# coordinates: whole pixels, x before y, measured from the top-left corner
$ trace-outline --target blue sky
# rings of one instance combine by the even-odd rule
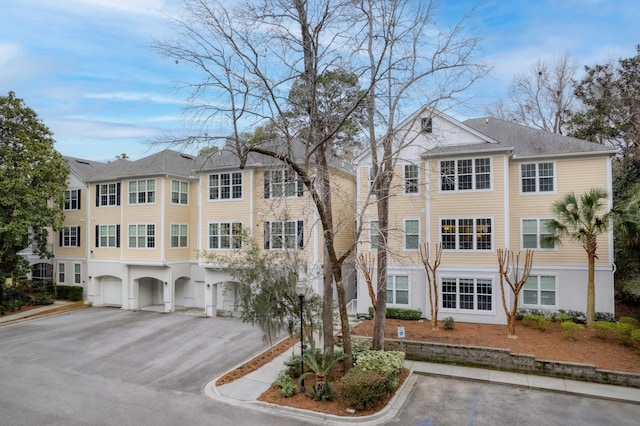
[[[3,0],[0,4],[0,94],[13,91],[31,107],[54,133],[57,148],[62,154],[96,160],[111,160],[123,152],[134,160],[166,147],[148,144],[153,140],[160,140],[189,126],[189,120],[182,115],[188,94],[175,90],[175,81],[189,78],[191,72],[160,56],[148,47],[153,39],[169,36],[172,30],[167,21],[167,14],[179,6],[180,0]],[[570,52],[581,68],[635,55],[635,46],[640,43],[640,6],[636,0],[476,0],[441,0],[438,14],[440,22],[454,22],[474,6],[475,12],[468,22],[484,37],[478,57],[494,68],[491,75],[468,91],[465,108],[448,112],[456,118],[483,116],[486,106],[505,96],[514,74],[528,70],[535,61]]]

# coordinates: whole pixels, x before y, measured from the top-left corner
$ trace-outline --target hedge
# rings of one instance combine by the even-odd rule
[[[68,300],[75,301],[79,301],[83,299],[83,292],[84,290],[82,286],[74,286],[56,285],[56,299]]]
[[[385,318],[393,319],[408,320],[418,320],[422,318],[422,312],[419,310],[401,308],[387,307],[386,310],[386,314]],[[369,315],[373,318],[373,307],[369,307]]]

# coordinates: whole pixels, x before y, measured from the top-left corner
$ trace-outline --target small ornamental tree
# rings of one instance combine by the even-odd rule
[[[501,296],[504,310],[507,317],[508,327],[508,337],[513,339],[517,338],[516,331],[516,316],[519,294],[528,279],[531,269],[533,258],[533,250],[527,250],[525,256],[525,262],[521,271],[519,266],[520,256],[520,251],[515,256],[513,251],[498,248],[497,253],[499,268]],[[513,294],[513,298],[511,308],[508,307],[505,292],[504,280],[506,281]],[[510,277],[510,264],[513,269],[513,277]]]
[[[360,253],[359,258],[358,256],[359,265],[363,273],[365,281],[367,285],[369,296],[372,302],[374,317],[376,313],[377,304],[376,301],[376,294],[373,287],[373,273],[375,266],[375,256],[371,254]]]
[[[429,294],[430,312],[432,325],[432,329],[437,329],[439,299],[438,295],[437,270],[441,262],[442,248],[441,244],[437,244],[435,250],[435,256],[431,264],[429,245],[427,244],[420,245],[420,251],[421,257],[425,270],[429,287]]]

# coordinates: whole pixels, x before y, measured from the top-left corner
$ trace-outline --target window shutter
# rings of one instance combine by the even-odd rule
[[[120,225],[116,225],[116,247],[120,247]]]
[[[59,231],[59,246],[62,247],[63,245],[63,236],[64,228]]]
[[[264,249],[268,250],[269,248],[270,250],[270,222],[264,222]]]
[[[99,225],[96,225],[95,228],[95,247],[98,248],[99,246]]]
[[[297,194],[299,197],[303,196],[304,186],[302,181],[298,175],[297,182]]]
[[[81,191],[79,188],[77,194],[78,195],[77,202],[77,207],[79,211],[81,208]]]
[[[121,204],[120,200],[121,192],[121,184],[119,181],[116,185],[116,205],[120,206],[119,205]]]
[[[100,199],[100,185],[97,184],[96,187],[96,207],[100,206],[99,205]]]
[[[266,199],[270,198],[270,171],[265,171],[264,174],[264,198]]]
[[[80,247],[81,245],[81,228],[79,225],[77,228],[77,246]]]
[[[297,228],[298,248],[303,250],[304,246],[304,240],[303,221],[298,221],[297,224]]]

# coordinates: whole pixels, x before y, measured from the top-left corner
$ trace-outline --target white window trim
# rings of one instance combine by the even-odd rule
[[[530,273],[530,277],[536,276],[538,281],[538,286],[537,290],[538,302],[540,299],[540,277],[545,276],[554,277],[555,283],[555,305],[529,304],[524,304],[524,288],[520,291],[519,298],[519,308],[532,308],[542,310],[557,310],[561,306],[559,302],[559,282],[557,273],[549,273],[536,271],[534,274],[534,272]]]
[[[119,193],[118,186],[119,182],[111,182],[113,183],[98,184],[98,197],[99,201],[97,207],[119,207],[120,202],[119,199]],[[109,191],[109,187],[113,185],[114,189],[113,194]],[[114,198],[114,203],[111,203],[110,200],[112,194]],[[103,203],[103,197],[106,197],[106,203]],[[105,191],[103,189],[107,190],[105,196]]]
[[[456,249],[447,249],[443,247],[443,252],[469,253],[473,252],[478,253],[490,253],[495,252],[495,232],[496,226],[494,216],[472,216],[468,217],[440,217],[438,220],[439,238],[438,242],[442,245],[442,238],[444,234],[442,232],[442,220],[456,220]],[[474,249],[459,249],[459,228],[458,221],[462,219],[473,219],[474,235],[477,235],[476,228],[478,219],[487,219],[491,220],[491,249],[477,249],[477,239],[474,239]]]
[[[421,236],[421,222],[419,218],[406,218],[403,222],[403,242],[402,246],[404,251],[408,251],[415,252],[419,250],[422,239]],[[407,248],[407,239],[406,241],[407,233],[406,231],[407,227],[407,222],[409,221],[417,221],[418,223],[418,229],[417,233],[418,239],[418,247],[414,249],[410,248]]]
[[[170,186],[170,191],[171,203],[172,205],[189,206],[190,200],[189,194],[190,190],[190,182],[188,181],[175,179],[171,179]],[[173,192],[176,192],[172,190],[173,182],[178,182],[179,187],[178,194],[178,198],[180,201],[180,197],[183,193],[181,189],[181,184],[186,182],[187,186],[187,193],[186,191],[187,198],[187,202],[185,203],[177,202],[173,202]]]
[[[227,251],[231,251],[240,249],[244,247],[244,243],[242,240],[242,234],[240,237],[240,247],[234,247],[233,232],[233,224],[239,224],[243,233],[245,232],[245,226],[243,222],[239,221],[216,221],[214,222],[207,222],[207,237],[206,244],[208,250]],[[230,244],[229,248],[225,248],[217,247],[218,248],[211,247],[210,243],[211,239],[210,226],[214,224],[220,225],[223,224],[228,224],[230,228]],[[220,235],[218,232],[218,242],[220,242]]]
[[[437,160],[438,167],[437,184],[438,192],[444,194],[480,192],[492,192],[494,184],[493,180],[494,168],[493,156],[479,156],[477,157],[453,158],[442,158]],[[472,189],[466,189],[462,190],[458,189],[458,161],[462,160],[472,160]],[[489,159],[489,165],[490,169],[489,174],[489,188],[476,189],[476,184],[475,161],[479,159]],[[455,161],[455,175],[454,190],[442,190],[441,171],[441,161]]]
[[[189,227],[188,223],[171,223],[169,226],[169,241],[170,249],[184,249],[189,247]],[[184,246],[180,245],[180,238],[184,235],[182,235],[180,230],[182,226],[186,226],[186,242]],[[176,246],[173,245],[173,227],[178,225],[178,245]]]
[[[80,210],[78,207],[80,195],[80,189],[68,189],[66,190],[65,191],[65,200],[63,203],[63,210],[66,211],[76,211]],[[75,192],[76,193],[75,204],[76,202],[76,206],[75,208],[69,207],[71,208],[66,208],[67,197],[67,193],[69,193],[69,204],[71,207],[72,197],[71,199],[71,194]]]
[[[441,312],[474,315],[495,315],[496,311],[496,304],[499,303],[495,277],[490,275],[466,275],[463,273],[458,274],[452,273],[448,273],[446,274],[440,275],[438,284],[440,293],[439,308]],[[457,308],[444,308],[443,285],[442,280],[447,279],[474,279],[474,285],[477,285],[477,279],[491,281],[492,286],[491,301],[492,299],[491,310],[465,309],[459,308],[460,304],[459,282],[457,282],[457,287],[456,296],[457,294],[456,304]],[[473,304],[477,307],[477,293],[473,293],[476,297]]]
[[[59,284],[65,284],[66,282],[66,263],[64,262],[59,262],[57,263],[56,274],[56,282]],[[61,281],[60,278],[61,273],[63,275],[63,279]],[[62,266],[62,270],[60,269]]]
[[[402,180],[402,191],[404,196],[419,196],[421,191],[420,190],[421,183],[420,180],[420,168],[419,164],[411,163],[406,164],[402,164],[402,168],[403,175]],[[416,177],[415,175],[417,191],[415,192],[407,192],[407,185],[406,178],[407,180],[406,171],[406,166],[414,166],[416,169]]]
[[[73,264],[74,284],[82,284],[82,264],[78,262],[74,262]],[[76,282],[76,266],[80,266],[79,278]]]
[[[59,232],[63,233],[62,234],[62,244],[59,246],[62,248],[76,248],[80,247],[79,241],[80,239],[80,227],[78,226],[63,226]],[[76,234],[75,235],[75,239],[76,243],[75,244],[71,244],[71,229],[75,229]],[[69,233],[68,236],[69,240],[69,244],[66,245],[64,244],[65,240],[65,232],[67,229]]]
[[[154,205],[156,202],[158,193],[157,188],[157,184],[156,179],[132,179],[127,182],[127,204],[131,206],[142,205]],[[148,188],[148,184],[152,181],[154,185],[153,191],[147,191],[149,190],[142,191],[145,193],[145,197],[147,201],[143,202],[138,202],[138,195],[141,191],[135,190],[136,198],[136,202],[132,204],[130,198],[132,193],[131,190],[131,183],[136,181],[136,186],[143,181],[145,182],[145,187]],[[148,200],[149,192],[153,192],[154,202],[149,202]]]
[[[519,163],[518,166],[519,181],[518,182],[519,190],[519,194],[524,196],[535,195],[552,195],[557,193],[558,180],[557,177],[557,166],[556,161],[552,160],[547,161],[524,161]],[[543,163],[549,163],[553,164],[553,183],[554,187],[553,191],[539,191],[539,173],[538,166]],[[528,164],[536,164],[536,191],[530,192],[524,192],[522,182],[523,177],[522,174],[522,166]]]
[[[127,225],[127,246],[129,249],[144,250],[156,250],[159,246],[159,237],[158,228],[155,223],[131,223]],[[138,247],[137,240],[140,236],[136,234],[136,246],[132,247],[130,244],[131,242],[130,227],[133,226],[139,227],[140,226],[145,226],[145,247]],[[154,232],[153,236],[154,240],[154,246],[149,248],[149,239],[148,228],[150,225],[154,225]]]
[[[370,220],[369,223],[369,245],[370,251],[377,251],[378,249],[380,234],[379,227],[379,223],[377,219],[375,220]],[[376,228],[377,234],[376,232],[378,244],[377,242],[374,246],[374,244],[372,241],[373,229],[374,223]]]
[[[534,248],[524,248],[524,220],[537,220],[537,240],[538,246],[540,243],[540,220],[555,220],[551,217],[543,217],[539,218],[533,217],[524,217],[520,219],[520,249],[525,250],[529,249],[535,251],[541,251],[552,252],[558,250],[558,244],[556,241],[553,248],[544,248],[540,247]]]
[[[98,241],[99,245],[95,248],[118,248],[118,224],[105,224],[103,225],[98,225]],[[109,238],[108,232],[110,226],[114,228],[114,245],[112,246],[108,244]],[[102,245],[102,228],[106,226],[107,232],[106,238],[107,240],[107,245]]]
[[[269,173],[269,196],[267,199],[275,200],[282,199],[290,199],[303,197],[299,193],[300,184],[302,185],[300,176],[291,168],[279,168],[264,171]],[[286,187],[288,182],[286,182],[286,173],[290,173],[294,175],[293,181],[289,181],[294,187],[294,195],[286,195]],[[283,195],[279,196],[274,195],[274,188],[276,185],[281,187]],[[280,182],[274,184],[274,174],[279,174]],[[302,190],[304,193],[304,188]]]
[[[411,306],[411,275],[399,273],[397,274],[387,273],[387,285],[388,287],[390,277],[395,277],[401,276],[403,277],[407,277],[408,284],[407,291],[407,304],[401,304],[395,303],[396,297],[396,293],[395,278],[394,278],[393,283],[393,295],[394,303],[389,303],[387,302],[386,306],[396,307],[403,308],[407,308]],[[386,298],[386,293],[385,296]]]
[[[207,195],[207,201],[212,202],[219,202],[242,201],[244,198],[245,192],[244,185],[245,177],[242,171],[226,171],[224,172],[210,173],[206,175],[207,183],[206,187]],[[211,198],[211,189],[212,187],[210,182],[211,176],[216,175],[221,176],[219,175],[230,174],[230,182],[229,186],[230,196],[229,198]],[[240,174],[241,181],[240,185],[241,196],[237,198],[233,198],[233,175],[237,173]],[[222,186],[218,185],[218,189],[222,188]]]

